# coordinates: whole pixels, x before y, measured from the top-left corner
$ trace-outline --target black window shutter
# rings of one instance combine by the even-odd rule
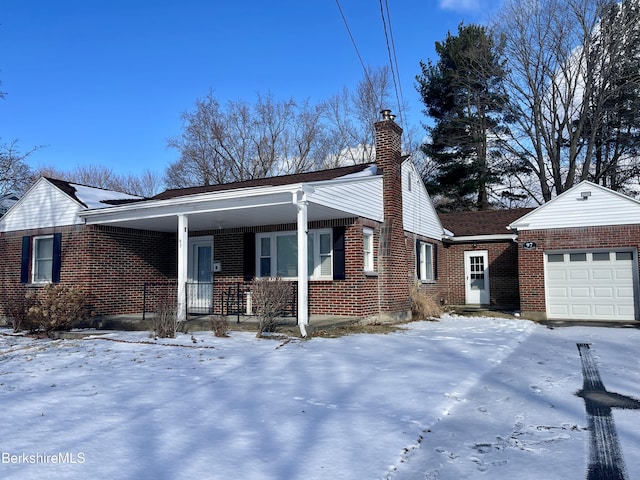
[[[23,236],[22,239],[21,267],[20,282],[23,283],[29,283],[29,270],[30,264],[31,242],[31,236]]]
[[[421,256],[421,242],[420,240],[416,240],[416,256],[415,254],[416,262],[416,277],[417,279],[421,279],[421,270],[420,266]]]
[[[255,233],[251,232],[245,232],[243,238],[243,275],[245,281],[251,281],[255,276]]]
[[[433,260],[434,276],[434,280],[438,280],[438,244],[434,244],[433,247]]]
[[[333,227],[333,280],[344,280],[346,277],[345,240],[345,227]]]
[[[62,233],[55,233],[53,237],[53,248],[52,271],[52,283],[60,283],[61,261],[61,253]]]

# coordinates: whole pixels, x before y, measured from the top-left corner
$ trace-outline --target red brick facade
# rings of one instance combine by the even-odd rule
[[[344,233],[344,278],[309,281],[309,315],[337,315],[363,317],[378,315],[382,318],[409,319],[411,310],[410,291],[416,281],[416,236],[405,232],[403,226],[403,211],[401,138],[402,130],[389,116],[376,124],[376,164],[382,174],[383,192],[383,223],[361,218],[345,218],[319,222],[310,222],[309,229],[332,228],[334,232]],[[28,288],[38,289],[41,285],[21,284],[21,268],[22,238],[26,236],[61,234],[60,284],[82,287],[92,310],[98,316],[143,313],[144,283],[177,282],[177,232],[166,233],[107,226],[78,225],[32,231],[6,232],[0,234],[0,314],[6,314],[2,307],[23,297]],[[222,262],[222,271],[216,274],[217,279],[239,282],[247,280],[247,250],[251,250],[251,234],[275,231],[296,231],[296,224],[291,224],[188,232],[190,237],[209,235],[213,237],[215,259]],[[445,301],[447,263],[445,249],[439,240],[420,238],[435,245],[438,276],[436,281],[420,284],[421,290]],[[374,272],[365,272],[364,259],[363,231],[365,227],[373,229]]]
[[[466,301],[465,287],[466,283],[465,277],[464,252],[484,250],[488,251],[490,299],[490,306],[510,310],[516,310],[520,309],[518,273],[518,243],[510,241],[497,241],[477,243],[465,243],[445,244],[448,277],[447,282],[446,303],[452,305],[464,305]]]
[[[524,230],[519,232],[519,244],[526,242],[535,242],[536,246],[535,250],[525,250],[520,248],[518,252],[518,263],[520,286],[521,309],[524,314],[532,318],[546,318],[546,310],[544,272],[544,252],[555,250],[586,249],[629,247],[640,248],[640,225],[622,225],[618,226],[584,227],[576,228],[537,230]]]
[[[80,287],[86,294],[91,311],[97,315],[141,313],[143,309],[143,287],[146,282],[163,282],[175,277],[176,267],[176,250],[175,235],[99,226],[70,226],[47,229],[3,233],[0,237],[0,280],[0,313],[5,314],[4,305],[9,305],[23,298],[28,289],[42,288],[40,284],[20,283],[22,237],[26,235],[31,237],[56,233],[62,233],[60,284]]]

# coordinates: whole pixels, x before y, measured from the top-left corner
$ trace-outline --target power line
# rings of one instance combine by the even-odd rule
[[[388,3],[388,0],[384,0],[384,7],[383,4],[383,0],[380,0],[380,9],[388,54],[392,75],[396,97],[396,101],[398,105],[398,111],[400,123],[402,126],[404,120],[402,109],[402,91],[401,84],[399,87],[399,81],[400,77],[393,34],[391,26],[391,22]],[[385,16],[385,7],[386,9],[386,19]],[[389,26],[387,30],[387,22]]]
[[[340,4],[339,0],[336,0],[336,3],[352,43],[355,50],[360,63],[364,72],[365,77],[371,88],[373,89],[373,85],[368,73],[361,56],[347,21]]]

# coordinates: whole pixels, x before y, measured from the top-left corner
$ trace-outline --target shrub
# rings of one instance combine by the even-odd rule
[[[440,317],[442,310],[438,302],[431,296],[421,291],[417,285],[415,285],[411,290],[410,294],[412,309],[412,318],[415,320],[428,320]]]
[[[178,326],[176,307],[174,303],[167,300],[167,301],[160,301],[156,308],[155,314],[153,318],[153,336],[161,338],[175,338]]]
[[[278,324],[277,318],[282,315],[291,300],[292,292],[292,286],[290,282],[283,281],[280,277],[275,278],[258,278],[254,279],[250,287],[252,302],[255,307],[259,320],[259,324],[257,337],[262,337],[265,332],[272,332],[276,331]]]
[[[30,291],[16,301],[12,301],[10,305],[5,308],[9,318],[11,319],[11,325],[14,332],[19,332],[25,330],[32,332],[39,330],[39,325],[33,322],[29,315],[29,311],[35,304],[35,294]]]
[[[216,337],[228,337],[227,332],[229,328],[229,325],[226,317],[222,315],[213,315],[210,320],[211,327],[213,332]]]
[[[49,284],[43,288],[36,294],[28,293],[26,297],[29,303],[29,295],[34,295],[33,303],[28,309],[26,318],[29,330],[42,330],[50,337],[53,332],[68,331],[88,314],[85,296],[79,288],[55,284]]]

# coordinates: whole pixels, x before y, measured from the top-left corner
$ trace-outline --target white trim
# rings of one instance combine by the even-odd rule
[[[364,269],[365,273],[375,273],[374,250],[374,230],[369,227],[363,227],[363,261]],[[367,238],[371,239],[370,240],[369,250],[367,250]]]
[[[55,255],[54,246],[54,235],[40,235],[31,237],[31,284],[50,284],[53,280],[53,260]],[[37,254],[38,250],[36,246],[39,240],[52,239],[52,254],[50,258],[38,258]],[[48,274],[48,279],[36,279],[39,272],[37,265],[39,260],[51,260],[51,265]]]
[[[490,235],[484,235],[458,236],[460,237],[452,236],[446,236],[442,239],[452,243],[478,242],[497,241],[517,241],[518,235],[516,234],[494,234]]]
[[[322,228],[320,229],[307,230],[307,235],[312,235],[314,249],[312,253],[314,270],[308,273],[308,280],[333,280],[333,228]],[[274,277],[278,276],[277,267],[277,238],[285,236],[294,236],[298,234],[298,231],[277,231],[256,233],[255,248],[255,268],[257,278],[261,276],[261,258],[266,258],[261,255],[262,251],[261,239],[270,238],[270,253],[269,257],[271,260],[269,276]],[[331,273],[327,275],[321,275],[320,235],[330,235],[331,243]],[[297,274],[294,276],[288,276],[280,275],[280,278],[293,281],[297,280],[301,276]],[[303,256],[305,263],[305,270],[307,270],[308,254]],[[296,239],[297,245],[299,245],[299,240]]]

